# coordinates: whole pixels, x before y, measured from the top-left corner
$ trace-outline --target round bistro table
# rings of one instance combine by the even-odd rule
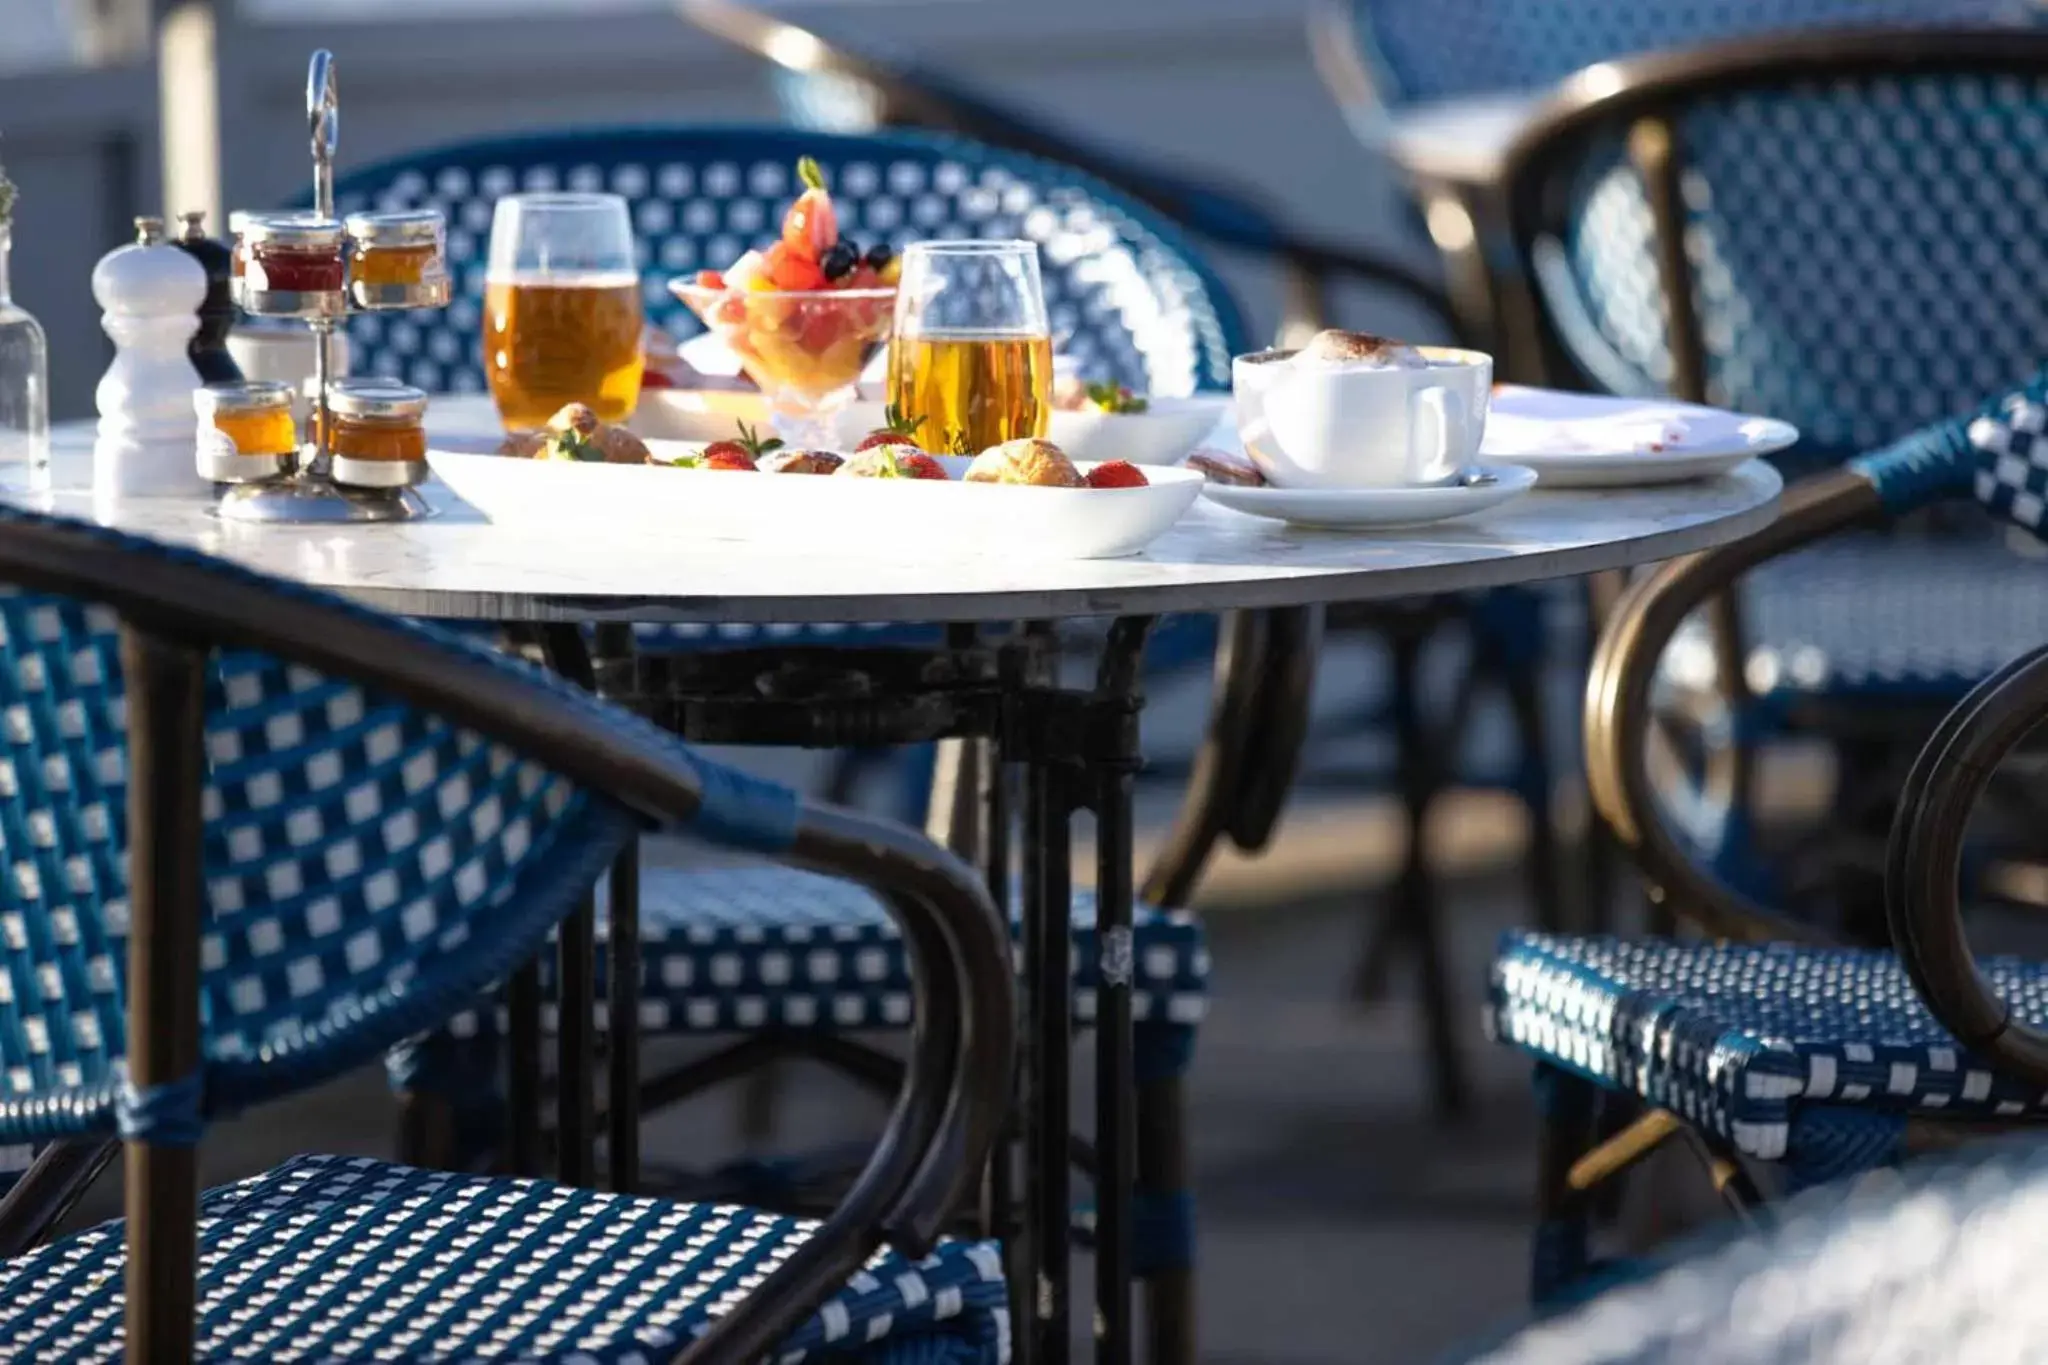
[[[1004,554],[934,563],[911,546],[877,545],[872,556],[819,556],[800,547],[676,540],[632,531],[553,533],[494,525],[434,480],[421,490],[439,515],[406,524],[298,527],[221,522],[196,477],[189,494],[110,501],[92,493],[89,425],[58,428],[47,489],[30,489],[20,470],[0,472],[0,498],[186,546],[409,616],[525,625],[576,651],[583,625],[611,623],[1004,623],[1114,617],[1094,690],[1041,689],[1016,758],[1023,770],[1021,933],[1024,941],[1025,1053],[1020,1098],[1024,1185],[1011,1260],[1012,1295],[1031,1312],[1017,1342],[1020,1360],[1063,1361],[1069,1349],[1069,873],[1068,820],[1079,805],[1096,810],[1098,858],[1096,1325],[1101,1359],[1130,1359],[1132,1120],[1130,773],[1135,764],[1138,661],[1149,624],[1162,614],[1290,607],[1443,594],[1634,566],[1720,545],[1764,527],[1774,516],[1782,481],[1760,460],[1710,480],[1642,489],[1535,492],[1469,519],[1410,529],[1350,533],[1298,530],[1201,502],[1142,554],[1122,559],[1059,562]],[[569,991],[588,992],[593,951],[588,907],[561,932],[562,1019],[577,1017]],[[559,1036],[562,1101],[587,1102],[590,1038]],[[1124,752],[1054,750],[1052,736],[1115,731]],[[514,1113],[520,1111],[518,981],[514,980]],[[612,1028],[630,1027],[634,1002],[612,991]],[[991,805],[990,860],[1007,816]],[[538,1087],[538,1024],[530,1040],[532,1083]],[[475,400],[449,399],[435,410],[442,419]],[[571,1110],[563,1109],[561,1145],[571,1148]],[[616,924],[613,980],[637,981],[616,959]],[[1008,867],[990,876],[1000,899]]]

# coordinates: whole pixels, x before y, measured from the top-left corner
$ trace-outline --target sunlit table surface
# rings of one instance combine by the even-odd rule
[[[1642,489],[1537,491],[1471,518],[1409,529],[1345,532],[1298,529],[1198,501],[1176,526],[1137,556],[1102,560],[1047,560],[1006,554],[932,561],[911,547],[878,542],[869,554],[820,556],[799,545],[769,546],[620,531],[594,540],[586,529],[556,533],[494,525],[435,479],[421,489],[438,516],[404,524],[286,526],[227,523],[214,516],[210,488],[195,477],[187,494],[112,501],[92,491],[90,423],[57,429],[48,488],[32,489],[24,469],[0,470],[0,498],[214,553],[261,572],[326,588],[379,607],[412,615],[499,620],[759,622],[855,622],[1005,620],[1208,611],[1403,597],[1474,589],[1637,565],[1726,543],[1769,524],[1782,484],[1770,466],[1755,460],[1717,479]],[[437,400],[436,413],[469,401]]]

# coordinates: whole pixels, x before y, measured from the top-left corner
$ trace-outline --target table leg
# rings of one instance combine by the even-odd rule
[[[1132,997],[1134,967],[1132,785],[1138,753],[1138,674],[1154,618],[1123,618],[1113,624],[1098,670],[1097,703],[1117,724],[1102,731],[1102,751],[1092,755],[1097,850],[1096,1127],[1096,1360],[1099,1365],[1127,1365],[1132,1358],[1132,1205],[1136,1168],[1135,1127],[1135,1072]]]
[[[1040,1365],[1069,1358],[1070,1084],[1070,991],[1068,914],[1071,899],[1066,775],[1057,766],[1035,758],[1025,766],[1023,925],[1025,993],[1029,1042],[1023,1103],[1025,1138],[1025,1210],[1021,1234],[1031,1313],[1019,1336],[1032,1335],[1031,1360]]]

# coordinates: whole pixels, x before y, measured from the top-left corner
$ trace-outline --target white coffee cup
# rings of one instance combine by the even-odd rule
[[[1427,364],[1411,366],[1300,361],[1292,351],[1265,351],[1233,359],[1233,387],[1238,428],[1247,453],[1274,487],[1346,489],[1417,487],[1448,483],[1479,451],[1492,383],[1492,357],[1476,351],[1428,346],[1415,348]]]

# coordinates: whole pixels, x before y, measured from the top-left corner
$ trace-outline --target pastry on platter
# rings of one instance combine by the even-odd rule
[[[1082,487],[1085,481],[1067,455],[1053,442],[1034,438],[1019,438],[991,447],[977,456],[965,475],[965,481],[1049,487]]]
[[[617,464],[650,464],[652,455],[643,440],[622,426],[602,422],[588,405],[571,402],[551,416],[543,429],[509,432],[498,447],[498,453],[517,458],[547,459],[568,462],[597,462]]]

